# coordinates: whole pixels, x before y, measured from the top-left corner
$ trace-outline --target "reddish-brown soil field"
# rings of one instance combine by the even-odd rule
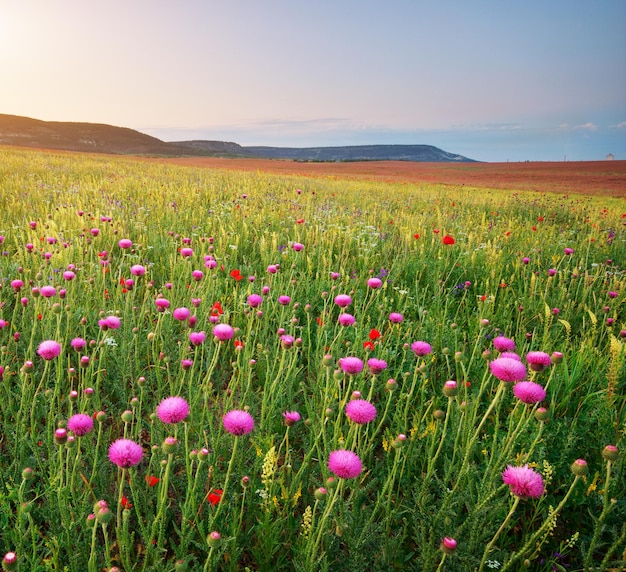
[[[575,193],[602,196],[626,197],[626,161],[566,162],[482,163],[426,163],[391,161],[313,163],[282,160],[199,158],[148,159],[149,160],[198,167],[244,171],[255,171],[316,177],[350,178],[412,183],[435,183],[448,185],[547,192],[566,194]]]

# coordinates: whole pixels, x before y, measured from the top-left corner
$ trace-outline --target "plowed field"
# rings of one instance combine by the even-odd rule
[[[256,171],[317,177],[353,178],[413,183],[435,183],[456,186],[465,186],[502,189],[525,190],[566,194],[572,193],[626,197],[626,161],[566,162],[482,163],[423,163],[395,161],[348,162],[324,163],[253,159],[191,158],[150,159],[151,160],[200,167],[245,171]]]

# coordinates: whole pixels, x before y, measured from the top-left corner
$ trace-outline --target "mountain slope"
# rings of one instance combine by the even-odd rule
[[[452,154],[430,145],[371,145],[299,148],[260,146],[243,146],[231,142],[200,140],[194,141],[166,142],[131,129],[103,124],[68,122],[48,122],[25,117],[0,114],[0,144],[73,151],[139,155],[239,157],[285,159],[303,161],[353,161],[396,160],[426,162],[472,162],[472,160],[460,155]]]

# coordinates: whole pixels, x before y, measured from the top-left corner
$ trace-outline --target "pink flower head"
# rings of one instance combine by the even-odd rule
[[[342,308],[344,308],[352,304],[352,298],[348,295],[344,294],[340,294],[335,297],[334,301],[336,305]]]
[[[343,326],[347,327],[351,326],[355,324],[355,320],[354,316],[348,313],[343,313],[339,315],[338,320],[339,324]]]
[[[141,462],[143,455],[142,447],[134,441],[126,439],[118,439],[110,445],[108,455],[111,462],[121,468],[128,468],[136,465]]]
[[[16,279],[11,281],[11,287],[17,292],[19,292],[24,285],[23,281],[19,279]]]
[[[295,411],[286,411],[282,413],[284,420],[284,421],[287,426],[292,426],[294,425],[301,420],[301,417],[299,413]]]
[[[257,308],[258,307],[262,304],[263,299],[261,295],[257,294],[252,294],[248,296],[247,301],[249,306],[253,308]]]
[[[236,436],[239,436],[250,433],[254,428],[254,419],[247,411],[241,410],[231,410],[223,416],[223,425],[226,431]]]
[[[39,291],[42,297],[49,298],[54,297],[56,294],[56,290],[53,286],[47,285],[41,287]]]
[[[213,334],[217,340],[223,342],[228,340],[232,338],[234,334],[234,330],[233,327],[227,324],[217,324],[213,329]]]
[[[411,344],[411,349],[416,356],[421,357],[428,355],[432,352],[432,348],[430,344],[426,342],[422,341],[416,341]]]
[[[402,314],[394,312],[389,314],[389,321],[392,323],[398,324],[402,322],[403,318]]]
[[[574,252],[575,251],[571,248],[565,248],[564,250],[564,254],[568,256],[572,255]]]
[[[328,461],[328,467],[330,471],[338,477],[345,479],[355,478],[359,476],[363,469],[361,461],[357,454],[346,450],[336,450],[330,453]]]
[[[66,281],[70,281],[74,279],[76,275],[75,274],[73,271],[68,270],[64,272],[63,273],[63,277]]]
[[[74,433],[77,436],[83,436],[88,433],[92,431],[94,425],[92,417],[83,413],[79,413],[81,414],[76,414],[70,417],[67,423],[67,429]]]
[[[181,321],[184,321],[188,319],[190,315],[190,311],[188,308],[184,307],[179,307],[181,308],[177,308],[173,311],[173,315],[174,319]]]
[[[145,267],[141,265],[137,264],[138,265],[133,265],[130,269],[131,274],[135,276],[143,276],[145,273]]]
[[[489,364],[491,372],[495,377],[504,382],[516,382],[524,380],[527,376],[526,367],[519,361],[512,358],[501,357],[494,360]]]
[[[349,356],[338,359],[339,363],[342,370],[349,375],[356,375],[360,373],[363,369],[364,365],[361,359],[354,357]]]
[[[163,312],[170,306],[170,302],[166,299],[161,297],[155,300],[155,304],[159,312]]]
[[[61,347],[59,343],[53,340],[48,340],[40,343],[37,352],[39,356],[48,361],[53,359],[59,356],[61,352]]]
[[[493,344],[495,348],[498,352],[511,352],[515,350],[515,342],[511,339],[503,336],[499,336],[493,339]]]
[[[189,335],[189,339],[191,343],[195,346],[199,346],[200,345],[205,341],[206,337],[206,335],[204,331],[200,331],[202,332],[191,332]]]
[[[372,375],[377,375],[386,369],[388,365],[386,361],[376,358],[370,358],[367,362],[368,369]]]
[[[528,381],[520,381],[514,385],[513,390],[514,395],[521,401],[527,404],[533,405],[544,400],[546,396],[546,392],[542,386],[534,382]]]
[[[108,316],[104,321],[109,329],[118,329],[121,324],[121,319],[115,316]]]
[[[502,352],[499,357],[502,358],[509,358],[521,362],[522,360],[520,356],[514,352]]]
[[[511,493],[518,497],[525,498],[539,498],[544,492],[544,485],[542,476],[527,465],[517,467],[509,465],[502,474],[503,483],[509,485]]]
[[[373,277],[369,279],[368,278],[367,283],[368,287],[372,289],[377,289],[381,287],[382,283],[381,279],[380,279],[376,277]]]
[[[551,358],[547,353],[538,351],[529,352],[526,356],[526,360],[531,370],[539,372],[543,370],[551,365]]]
[[[157,407],[157,415],[162,422],[168,424],[175,424],[184,420],[189,414],[190,409],[186,400],[181,397],[174,396],[163,399]]]
[[[121,239],[118,243],[119,247],[122,249],[127,249],[131,248],[133,243],[132,242],[130,239]]]
[[[288,305],[291,301],[291,299],[290,297],[285,295],[282,295],[278,297],[278,302],[279,304],[284,306]]]
[[[345,411],[346,414],[351,421],[358,424],[365,424],[371,422],[376,416],[377,412],[375,406],[366,400],[360,399],[353,399],[346,404]]]
[[[299,252],[303,250],[304,246],[303,244],[296,242],[294,243],[293,244],[293,250],[297,252]]]
[[[193,256],[193,250],[192,248],[184,247],[186,248],[181,248],[180,251],[181,256],[188,258]]]

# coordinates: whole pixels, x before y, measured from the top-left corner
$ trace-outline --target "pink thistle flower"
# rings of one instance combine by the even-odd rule
[[[495,348],[498,352],[511,352],[515,350],[515,342],[511,339],[503,336],[499,336],[493,339],[493,344]]]
[[[502,475],[503,482],[508,485],[512,494],[521,498],[539,498],[544,492],[544,485],[542,476],[538,473],[526,465],[518,467],[508,465]]]
[[[398,324],[402,322],[404,318],[403,318],[402,314],[394,312],[389,314],[389,321],[392,323]]]
[[[531,370],[538,372],[542,371],[551,365],[551,358],[547,353],[538,351],[529,352],[526,356],[526,360]]]
[[[174,396],[163,399],[157,407],[157,416],[163,423],[170,424],[175,424],[181,422],[189,415],[190,409],[186,400],[181,397]]]
[[[193,256],[193,249],[191,248],[185,247],[187,248],[181,248],[180,251],[181,256],[188,258]]]
[[[279,304],[284,306],[288,305],[291,301],[291,299],[290,297],[285,295],[282,295],[278,297],[278,302]]]
[[[294,251],[299,252],[303,250],[304,246],[303,244],[296,242],[293,245],[293,249]]]
[[[119,247],[122,249],[127,249],[132,248],[132,241],[129,239],[121,239],[118,243]]]
[[[372,289],[377,289],[381,287],[382,286],[382,282],[379,278],[375,277],[373,277],[367,280],[367,286]]]
[[[356,320],[355,319],[353,315],[347,313],[343,313],[339,315],[338,320],[339,324],[343,326],[348,327],[354,325]]]
[[[282,413],[284,419],[285,425],[289,427],[294,425],[301,420],[301,416],[298,412],[294,411],[286,411]]]
[[[53,340],[48,340],[40,343],[40,344],[37,350],[38,355],[45,360],[49,361],[59,356],[61,352],[61,347],[59,343]]]
[[[108,316],[104,321],[109,329],[119,329],[120,325],[121,325],[121,321],[118,317],[114,316]]]
[[[39,291],[40,295],[45,298],[50,298],[55,296],[56,294],[56,290],[53,286],[47,285],[46,286],[42,286]]]
[[[184,307],[179,307],[181,308],[176,308],[173,312],[173,318],[179,321],[184,321],[188,319],[190,315],[190,311],[188,308]]]
[[[377,375],[381,373],[385,370],[388,366],[387,362],[381,359],[375,358],[370,358],[367,362],[368,369],[372,375]]]
[[[336,450],[330,453],[328,461],[328,467],[330,471],[338,477],[345,479],[357,478],[363,470],[362,463],[358,455],[350,451],[344,450]]]
[[[166,299],[161,297],[156,299],[155,302],[156,307],[159,312],[163,312],[170,306],[170,302]]]
[[[521,362],[522,360],[520,356],[514,352],[502,352],[499,357],[502,358],[509,358]]]
[[[204,273],[200,270],[193,270],[192,273],[192,277],[194,281],[200,281],[204,277]]]
[[[241,410],[231,410],[223,416],[223,425],[226,431],[236,436],[241,436],[250,433],[254,428],[254,419],[247,411]]]
[[[511,358],[505,358],[501,357],[494,360],[489,364],[491,372],[495,377],[504,382],[516,382],[524,380],[527,376],[526,367],[521,362]]]
[[[137,465],[141,462],[143,455],[142,447],[134,441],[126,439],[118,439],[110,445],[108,453],[109,460],[120,468],[128,468]]]
[[[234,334],[234,330],[233,327],[227,324],[217,324],[213,329],[213,334],[218,341],[224,342],[232,338]]]
[[[432,352],[432,348],[430,344],[426,342],[422,341],[416,341],[411,344],[411,349],[417,357],[422,357],[428,355]]]
[[[138,265],[133,265],[130,269],[131,274],[135,276],[143,276],[145,273],[145,267],[137,264]]]
[[[79,413],[81,414],[76,414],[70,417],[67,423],[67,429],[74,433],[76,436],[80,437],[85,435],[93,430],[94,425],[92,417],[83,413]]]
[[[14,290],[15,292],[19,292],[24,285],[23,281],[19,279],[16,279],[11,281],[11,286]]]
[[[189,335],[189,339],[193,346],[198,346],[205,342],[206,336],[206,335],[204,331],[200,331],[202,332],[191,332]]]
[[[253,308],[257,308],[258,307],[262,304],[263,300],[262,296],[258,294],[252,294],[248,296],[247,301],[249,306]]]
[[[543,401],[546,396],[546,391],[542,386],[534,382],[528,381],[520,381],[514,385],[513,390],[514,395],[521,401],[530,405]]]
[[[363,369],[364,365],[361,359],[354,357],[349,356],[338,359],[339,363],[342,370],[349,375],[356,375],[360,373]]]
[[[360,399],[353,399],[346,404],[345,411],[346,414],[351,421],[358,424],[367,424],[375,419],[377,412],[375,406],[366,400]]]
[[[348,295],[344,294],[340,294],[335,297],[334,301],[336,305],[342,308],[344,308],[352,304],[352,298]]]
[[[63,273],[63,277],[66,281],[70,281],[74,279],[75,277],[75,273],[72,271],[68,270],[64,272]]]

